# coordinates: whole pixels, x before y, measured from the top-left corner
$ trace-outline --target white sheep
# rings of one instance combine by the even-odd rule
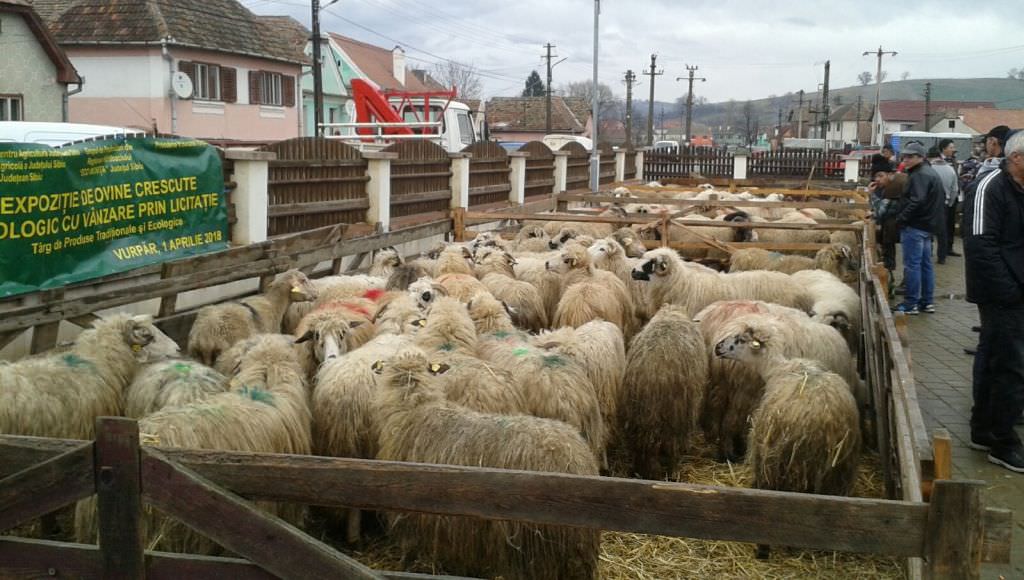
[[[716,301],[743,299],[768,301],[810,312],[814,298],[788,275],[776,272],[742,272],[731,274],[714,273],[686,266],[674,251],[667,249],[654,249],[645,254],[643,264],[632,272],[633,279],[649,283],[645,293],[647,309],[656,309],[667,302],[684,306],[691,316]]]
[[[94,322],[93,328],[84,331],[78,336],[70,350],[28,358],[9,364],[0,364],[0,433],[68,439],[93,439],[95,417],[121,415],[124,392],[136,375],[141,365],[178,355],[178,345],[155,327],[150,316],[117,314]]]
[[[602,319],[616,324],[627,338],[631,337],[638,327],[632,295],[624,283],[614,273],[594,268],[587,249],[577,244],[571,244],[565,247],[558,258],[548,260],[547,268],[562,275],[563,290],[555,314],[554,327],[569,326],[578,327],[592,320]]]
[[[198,362],[185,359],[171,359],[149,364],[141,368],[127,390],[125,396],[124,415],[128,417],[140,418],[167,407],[176,407],[195,401],[200,401],[227,390],[229,381],[223,374]]]
[[[848,344],[851,352],[856,353],[860,343],[861,321],[861,299],[854,290],[833,274],[824,270],[808,270],[794,273],[792,278],[807,289],[814,299],[811,315],[815,320],[834,327],[842,333]]]
[[[316,290],[304,273],[298,270],[291,270],[279,276],[272,282],[265,294],[244,299],[240,301],[206,306],[199,310],[188,337],[188,351],[190,356],[209,366],[213,366],[219,356],[237,342],[260,333],[277,333],[282,331],[282,323],[286,310],[291,302],[304,302],[316,299]]]
[[[521,328],[533,332],[539,332],[548,326],[548,318],[543,296],[538,288],[528,282],[516,279],[514,268],[517,262],[514,257],[500,249],[487,249],[478,255],[476,261],[476,273],[482,283],[491,294],[508,305],[512,310],[514,323]]]

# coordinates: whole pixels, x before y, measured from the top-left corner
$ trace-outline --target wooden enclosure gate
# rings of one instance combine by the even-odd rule
[[[259,150],[276,153],[277,158],[269,162],[268,187],[268,236],[273,236],[306,231],[329,225],[362,223],[366,221],[366,214],[369,204],[364,186],[369,179],[366,173],[367,163],[357,149],[339,141],[312,137],[303,137],[277,142],[263,147]]]
[[[627,149],[625,160],[624,180],[631,180],[636,178],[636,151],[631,148]]]
[[[440,145],[427,141],[399,141],[387,147],[382,151],[398,154],[398,159],[391,161],[391,188],[390,213],[392,221],[402,222],[401,218],[423,219],[426,214],[436,214],[432,217],[440,217],[442,211],[446,216],[451,202],[451,188],[450,179],[452,174],[449,155]]]
[[[1010,520],[1007,512],[983,507],[980,481],[936,481],[930,503],[815,495],[642,480],[322,457],[172,449],[140,446],[137,422],[123,418],[98,418],[95,442],[0,436],[0,532],[97,494],[100,547],[0,536],[0,574],[103,577],[108,579],[181,578],[415,578],[423,575],[374,571],[242,499],[464,516],[650,534],[864,553],[925,559],[925,578],[977,578],[981,562],[1009,557]],[[186,524],[242,558],[220,558],[145,551],[141,520],[143,501]]]
[[[751,156],[748,162],[748,174],[752,176],[777,177],[801,177],[805,179],[832,179],[843,180],[844,172],[841,166],[841,161],[836,157],[830,157],[821,151],[811,150],[781,150],[762,152]]]
[[[511,190],[509,160],[506,150],[495,142],[479,142],[464,149],[463,152],[471,154],[470,164],[469,191],[469,207],[475,207],[508,201]]]
[[[599,185],[606,185],[615,181],[616,173],[616,162],[615,164],[616,155],[613,146],[604,142],[599,147]]]
[[[526,157],[525,200],[529,201],[549,197],[553,194],[555,182],[553,175],[554,167],[554,154],[542,141],[531,141],[520,147],[519,151],[528,153],[530,157]]]
[[[669,178],[684,178],[693,176],[714,177],[731,177],[734,172],[734,156],[723,148],[686,146],[674,149],[662,148],[646,151],[644,159],[644,179],[653,180]]]

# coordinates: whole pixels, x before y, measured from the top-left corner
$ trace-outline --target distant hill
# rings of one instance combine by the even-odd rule
[[[974,78],[970,79],[909,79],[901,81],[886,81],[881,84],[881,100],[924,100],[925,83],[931,82],[932,100],[993,101],[998,109],[1024,109],[1024,81],[1004,78]],[[742,122],[744,101],[727,101],[694,106],[693,121],[712,126],[725,125],[735,125]],[[751,100],[761,125],[775,126],[780,108],[783,112],[783,124],[789,111],[797,108],[798,96],[795,92],[782,95]],[[840,104],[855,103],[859,95],[866,106],[873,105],[875,96],[875,84],[864,86],[854,86],[830,89],[829,98],[834,110],[837,98]],[[817,92],[809,92],[804,95],[804,108],[816,107],[820,97]],[[663,105],[666,111],[679,111],[677,103],[655,101],[655,112]],[[634,101],[634,110],[646,117],[647,101]]]

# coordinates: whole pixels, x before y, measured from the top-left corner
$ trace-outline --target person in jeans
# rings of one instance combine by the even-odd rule
[[[1013,426],[1024,411],[1024,131],[1008,134],[1003,150],[1004,158],[998,168],[985,174],[965,200],[963,222],[967,300],[978,305],[981,322],[981,331],[974,368],[970,448],[989,451],[988,461],[1019,473],[1024,473],[1024,447]]]
[[[896,224],[896,220],[899,201],[906,187],[907,175],[894,172],[891,162],[880,154],[875,154],[871,161],[872,182],[868,186],[874,220],[879,227],[877,238],[883,262],[889,273],[889,287],[892,292],[896,285],[894,273],[896,266],[896,245],[899,240],[899,232]]]
[[[952,165],[948,163],[938,147],[931,147],[928,152],[928,161],[942,182],[944,192],[942,221],[940,231],[937,237],[938,246],[937,251],[938,257],[937,264],[945,264],[947,255],[960,256],[953,252],[956,206],[960,194],[958,177]]]
[[[944,218],[943,213],[945,194],[940,178],[925,158],[926,150],[920,143],[910,142],[902,148],[901,157],[908,176],[907,185],[901,200],[897,217],[903,254],[905,290],[904,301],[893,310],[914,316],[920,312],[934,313],[934,272],[931,260],[931,237],[940,233]]]

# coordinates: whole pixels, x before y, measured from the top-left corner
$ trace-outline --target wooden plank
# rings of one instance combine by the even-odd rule
[[[429,172],[402,174],[391,173],[392,180],[415,180],[433,178],[446,178],[451,177],[452,173],[449,169],[449,171]]]
[[[296,215],[301,215],[330,212],[365,210],[369,208],[369,202],[367,198],[358,198],[354,199],[338,200],[284,204],[272,204],[268,206],[268,218]]]
[[[24,329],[14,329],[16,330],[11,330],[0,333],[0,349],[4,348],[13,341],[21,335],[24,331]]]
[[[30,354],[36,354],[42,353],[53,349],[56,345],[59,332],[59,321],[36,325],[33,329],[30,348]]]
[[[925,577],[933,580],[980,579],[980,570],[984,530],[983,511],[981,505],[981,492],[985,482],[977,481],[961,481],[939,480],[935,482],[931,501],[928,505],[927,534],[925,540]]]
[[[735,250],[746,248],[758,248],[772,251],[789,252],[815,252],[829,245],[825,243],[770,242],[729,242],[728,245]],[[703,242],[671,242],[663,246],[659,240],[642,240],[645,246],[651,249],[661,247],[667,247],[678,250],[695,250],[706,249],[712,246]]]
[[[2,478],[47,460],[63,453],[76,449],[89,442],[81,440],[68,440],[38,437],[7,435],[0,435],[0,478]]]
[[[293,185],[316,184],[353,183],[363,183],[369,181],[369,176],[363,175],[354,175],[350,176],[344,176],[308,178],[296,178],[288,179],[268,180],[268,185],[273,186],[286,186]]]
[[[713,227],[739,229],[759,229],[815,231],[862,231],[864,226],[851,224],[813,224],[762,222],[737,222],[714,220],[705,221],[676,219],[671,221],[679,225],[698,227]],[[627,225],[641,223],[650,223],[659,219],[658,214],[635,214],[637,217],[593,216],[563,213],[532,214],[512,213],[503,214],[505,219],[556,221],[616,224]],[[477,219],[490,219],[492,215],[481,212],[470,211],[466,213],[466,220]]]
[[[359,578],[365,579],[382,578],[379,574],[307,535],[277,517],[258,510],[237,496],[221,489],[189,469],[170,463],[161,452],[148,448],[143,451],[142,476],[144,496],[152,505],[234,552],[251,560],[266,570],[283,578],[310,579]]]
[[[334,458],[165,449],[160,452],[225,487],[247,497],[323,505],[482,517],[640,533],[792,546],[807,548],[909,556],[922,554],[927,506],[908,502],[827,496],[613,478]]]
[[[97,498],[97,513],[99,529],[99,545],[102,556],[104,579],[145,579],[144,534],[141,525],[142,512],[140,482],[139,436],[137,421],[131,419],[116,417],[98,417],[96,421],[95,466],[95,487]]]
[[[0,480],[0,531],[12,528],[56,510],[94,493],[94,487],[92,471],[93,452],[91,443],[76,442],[75,447],[16,472]]]
[[[158,318],[165,318],[173,315],[176,310],[178,295],[174,295],[166,296],[161,299],[158,311]],[[180,262],[163,263],[161,274],[161,279],[170,279],[182,273]]]
[[[397,194],[392,196],[390,202],[392,207],[417,203],[421,203],[435,201],[447,200],[451,198],[451,192],[449,189],[441,190],[416,193],[406,194]]]
[[[42,577],[71,578],[82,580],[99,580],[102,576],[101,556],[97,546],[90,545],[0,536],[0,577],[11,580],[37,580]],[[228,578],[235,580],[277,580],[277,576],[244,559],[194,555],[153,551],[146,551],[146,580],[217,580]],[[458,577],[382,571],[381,577],[391,580],[472,580]]]
[[[932,437],[933,459],[933,472],[929,481],[922,481],[922,495],[926,500],[930,498],[932,488],[934,480],[947,480],[953,478],[952,455],[952,445],[950,435],[946,429],[936,429],[933,433]]]
[[[982,548],[982,561],[986,563],[994,563],[1007,564],[1011,562],[1011,553],[1013,526],[1013,514],[1010,510],[991,508],[986,508],[984,516],[984,542]]]
[[[585,202],[615,204],[629,203],[667,205],[687,207],[692,205],[711,207],[725,207],[729,208],[742,207],[808,209],[812,208],[837,211],[870,210],[870,205],[866,203],[812,202],[790,201],[736,200],[702,200],[659,197],[643,197],[627,198],[593,194],[581,194],[563,193],[558,195],[563,201],[572,202]]]
[[[299,159],[277,159],[269,162],[270,168],[314,168],[337,167],[364,167],[367,163],[364,159],[313,159],[309,160]]]
[[[101,318],[94,314],[90,313],[79,316],[68,318],[67,321],[80,327],[84,328],[88,328],[92,327],[94,323],[100,320]]]

